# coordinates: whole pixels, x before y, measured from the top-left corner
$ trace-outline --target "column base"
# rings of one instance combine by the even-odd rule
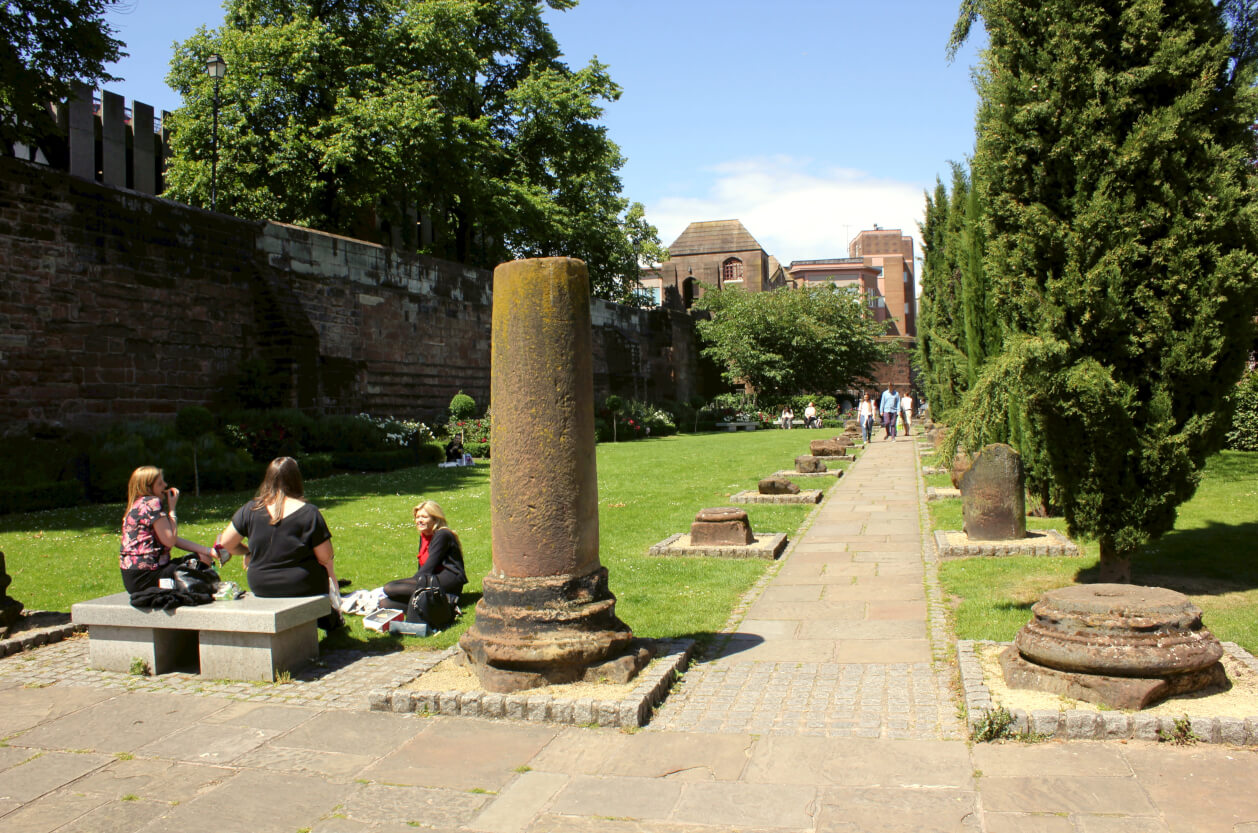
[[[488,691],[505,693],[580,680],[591,666],[598,665],[623,652],[633,638],[631,629],[615,616],[615,598],[608,588],[608,571],[602,567],[585,576],[509,577],[487,576],[483,583],[483,596],[476,606],[477,620],[459,641],[471,667]]]

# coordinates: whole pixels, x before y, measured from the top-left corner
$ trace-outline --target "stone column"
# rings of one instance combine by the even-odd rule
[[[583,261],[567,258],[547,258],[506,263],[495,269],[493,289],[491,390],[493,455],[491,486],[492,571],[484,580],[475,623],[459,641],[483,685],[491,691],[506,692],[579,679],[589,666],[603,662],[627,646],[633,634],[615,615],[615,598],[608,589],[608,573],[599,561],[589,278]]]

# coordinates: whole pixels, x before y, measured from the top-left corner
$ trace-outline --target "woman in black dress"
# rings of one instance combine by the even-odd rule
[[[243,555],[250,589],[258,597],[297,597],[329,594],[330,584],[336,581],[333,563],[334,555],[330,531],[318,508],[305,501],[303,482],[297,462],[292,457],[280,457],[270,462],[256,497],[240,508],[218,538],[217,544],[230,552]],[[326,621],[331,625],[338,625],[340,617],[335,615]],[[326,629],[325,620],[321,619],[320,626]]]
[[[417,571],[412,577],[391,581],[383,587],[386,597],[381,606],[404,611],[422,576],[434,576],[453,605],[457,605],[463,587],[467,580],[459,537],[449,528],[443,509],[433,501],[423,501],[413,508],[415,526],[420,536],[417,558]]]

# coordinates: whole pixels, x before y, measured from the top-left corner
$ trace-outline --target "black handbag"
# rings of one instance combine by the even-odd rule
[[[211,567],[204,565],[197,556],[186,556],[173,572],[172,577],[176,590],[188,593],[202,594],[212,596],[220,583],[220,578],[217,572]]]
[[[425,623],[434,628],[445,627],[455,619],[455,609],[435,577],[426,575],[418,576],[419,584],[411,596],[406,608],[405,621],[409,623]]]

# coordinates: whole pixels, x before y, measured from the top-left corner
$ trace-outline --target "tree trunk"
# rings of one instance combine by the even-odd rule
[[[1104,583],[1131,583],[1131,556],[1129,552],[1121,553],[1116,550],[1111,540],[1101,538],[1100,545],[1099,580]]]

